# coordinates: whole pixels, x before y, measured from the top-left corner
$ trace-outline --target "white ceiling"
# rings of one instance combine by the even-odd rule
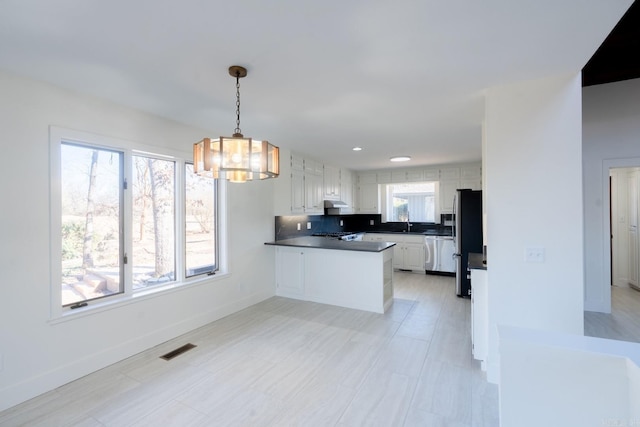
[[[229,65],[244,65],[250,73],[241,83],[241,127],[244,134],[338,165],[360,170],[395,166],[387,160],[394,155],[411,155],[409,166],[473,161],[480,160],[484,89],[504,83],[579,71],[623,14],[633,0],[372,0],[270,0],[180,0],[0,0],[0,69],[97,96],[205,129],[211,136],[230,135],[235,127],[235,80],[226,73]],[[358,154],[350,150],[355,144],[364,148]],[[176,141],[190,146],[194,141]]]

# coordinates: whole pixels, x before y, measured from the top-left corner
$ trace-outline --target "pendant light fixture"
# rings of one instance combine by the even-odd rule
[[[252,140],[252,138],[245,138],[241,132],[240,125],[240,88],[239,79],[247,75],[246,68],[235,65],[229,68],[229,74],[236,79],[236,127],[232,137],[206,138],[194,144],[194,172],[199,175],[214,178],[225,178],[232,182],[245,182],[249,180],[274,178],[279,175],[279,148],[266,141]]]

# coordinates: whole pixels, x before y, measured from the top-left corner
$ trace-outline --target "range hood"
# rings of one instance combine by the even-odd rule
[[[324,209],[343,208],[347,208],[348,206],[345,202],[337,200],[325,200],[324,203]]]

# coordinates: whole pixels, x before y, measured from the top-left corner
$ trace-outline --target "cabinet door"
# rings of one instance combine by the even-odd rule
[[[393,268],[402,269],[404,269],[405,248],[404,244],[400,243],[397,243],[393,248]]]
[[[324,179],[324,198],[328,200],[340,200],[340,170],[336,167],[328,165],[324,165],[324,171],[323,175]]]
[[[461,179],[469,179],[476,178],[476,179],[481,177],[481,166],[479,165],[467,165],[460,168],[460,175]]]
[[[453,204],[455,195],[457,190],[459,186],[459,180],[448,180],[446,181],[440,181],[439,185],[440,205],[440,213],[453,213]]]
[[[291,156],[291,169],[296,170],[300,170],[300,171],[304,169],[304,161],[303,157],[300,156],[292,153]]]
[[[305,199],[305,213],[323,213],[324,207],[322,198],[323,194],[322,187],[322,176],[314,173],[305,173],[304,177]]]
[[[305,192],[304,173],[300,170],[291,170],[291,213],[304,213],[305,207]]]
[[[443,180],[458,180],[460,177],[460,168],[454,167],[452,168],[444,168],[440,169],[440,179]]]
[[[405,171],[394,171],[392,172],[391,173],[391,182],[394,183],[399,183],[406,182],[407,180],[407,172]]]
[[[482,189],[481,180],[480,178],[471,178],[467,179],[461,179],[459,188],[463,189],[480,190]]]
[[[354,212],[353,195],[353,176],[352,172],[347,169],[341,169],[340,172],[340,200],[344,201],[348,206],[348,208],[343,208],[341,213],[349,214]]]
[[[377,183],[381,183],[384,184],[392,182],[392,176],[391,172],[378,172],[377,175]]]
[[[423,177],[424,181],[438,181],[439,179],[439,170],[437,169],[427,169],[423,171]]]
[[[276,295],[293,298],[302,298],[304,294],[304,252],[299,248],[276,247]]]
[[[408,170],[406,174],[407,181],[410,182],[417,182],[424,181],[424,171],[422,170]]]
[[[472,325],[472,349],[473,357],[477,360],[486,361],[488,342],[488,307],[487,272],[484,270],[474,270],[471,270],[472,299],[471,304],[472,313],[471,317]]]
[[[358,213],[372,213],[376,214],[379,213],[378,208],[379,203],[378,184],[360,184],[359,186],[358,197],[359,201],[358,206]]]
[[[424,270],[425,266],[425,249],[424,244],[420,243],[405,243],[404,264],[404,268],[412,270]]]
[[[377,184],[377,175],[374,173],[364,173],[358,175],[358,183],[361,184]]]

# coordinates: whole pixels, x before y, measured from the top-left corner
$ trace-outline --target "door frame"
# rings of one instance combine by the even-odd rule
[[[640,157],[633,157],[631,158],[609,159],[603,160],[603,174],[602,178],[603,188],[603,199],[608,203],[602,203],[603,230],[603,253],[604,257],[603,274],[601,282],[601,290],[606,313],[611,313],[611,290],[613,282],[612,277],[613,273],[612,268],[612,257],[611,232],[612,228],[611,217],[611,190],[609,184],[611,169],[620,168],[629,168],[640,167]]]

